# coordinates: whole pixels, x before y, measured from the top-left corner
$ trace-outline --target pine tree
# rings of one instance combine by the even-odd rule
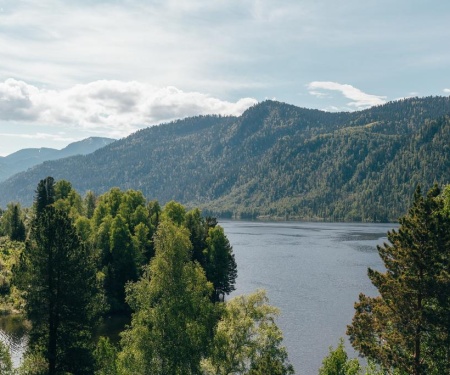
[[[450,373],[450,357],[448,316],[449,286],[449,275],[450,229],[449,218],[443,215],[442,201],[439,197],[439,189],[435,185],[424,198],[419,187],[415,192],[414,201],[407,215],[400,219],[400,228],[387,233],[390,244],[377,247],[387,271],[381,272],[369,269],[368,276],[381,295],[377,297],[369,297],[361,294],[355,306],[356,311],[352,323],[348,328],[351,343],[361,354],[389,369],[396,368],[402,372],[417,375]]]
[[[32,223],[32,228],[18,267],[15,273],[15,282],[25,293],[25,310],[27,319],[32,323],[29,339],[29,355],[43,356],[48,361],[48,375],[69,373],[78,374],[92,374],[93,361],[91,347],[91,337],[95,319],[96,288],[95,271],[90,255],[82,244],[68,215],[50,205],[44,205],[44,202],[51,202],[55,198],[48,194],[51,189],[48,183],[54,179],[49,178],[46,183],[40,183],[36,200],[37,213]]]

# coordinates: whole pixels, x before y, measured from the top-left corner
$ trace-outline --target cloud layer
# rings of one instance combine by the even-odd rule
[[[25,82],[12,79],[8,79],[0,83],[0,121],[9,122],[21,122],[52,125],[58,125],[62,128],[69,126],[113,136],[124,136],[139,128],[190,116],[211,114],[230,115],[239,115],[258,101],[251,98],[243,98],[235,102],[224,101],[199,92],[185,92],[174,87],[158,87],[136,82],[126,82],[111,80],[103,80],[74,86],[65,90],[52,90],[40,89]]]
[[[343,84],[327,81],[315,81],[309,83],[307,86],[310,94],[319,98],[328,97],[329,93],[320,90],[331,91],[338,91],[346,98],[352,100],[346,104],[353,109],[364,109],[369,107],[386,103],[387,97],[369,94],[365,93],[359,89],[347,84]]]

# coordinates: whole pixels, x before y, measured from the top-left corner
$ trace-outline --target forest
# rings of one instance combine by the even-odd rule
[[[36,182],[44,176],[71,181],[73,187],[83,195],[90,190],[102,195],[115,186],[123,190],[138,189],[145,195],[156,199],[163,205],[174,199],[190,209],[197,207],[206,215],[223,218],[302,220],[317,221],[394,222],[408,210],[417,183],[427,190],[435,183],[442,185],[450,182],[450,97],[428,97],[403,99],[360,111],[334,113],[302,108],[274,101],[265,101],[250,108],[238,117],[204,116],[193,117],[144,129],[104,147],[89,155],[72,157],[43,163],[0,183],[0,206],[13,201],[28,206],[32,204]]]
[[[294,373],[276,320],[279,310],[270,304],[264,290],[229,299],[225,298],[235,287],[237,267],[232,247],[216,218],[203,215],[198,208],[189,210],[173,200],[162,206],[156,201],[148,201],[140,191],[113,188],[98,197],[90,190],[82,197],[68,181],[47,177],[38,183],[33,204],[29,209],[11,202],[0,215],[0,303],[4,313],[24,315],[30,325],[28,350],[20,367],[14,369],[6,346],[0,342],[0,373],[5,374],[85,374],[108,375],[148,374],[201,375],[285,375]],[[445,374],[450,372],[450,197],[450,185],[441,190],[436,183],[424,193],[417,186],[408,211],[399,221],[401,227],[388,233],[388,242],[377,248],[387,271],[368,270],[368,277],[379,292],[378,297],[359,296],[352,321],[346,330],[352,345],[367,361],[367,366],[348,357],[342,341],[323,360],[319,375],[404,375]],[[119,313],[130,318],[117,343],[109,338],[95,335],[96,329],[103,318]]]

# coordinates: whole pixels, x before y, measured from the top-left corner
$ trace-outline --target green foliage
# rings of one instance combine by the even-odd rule
[[[269,305],[265,292],[261,290],[247,296],[239,296],[232,299],[225,304],[223,314],[215,330],[211,349],[208,357],[202,361],[202,370],[204,375],[261,375],[265,374],[280,375],[294,374],[293,367],[289,364],[285,347],[281,346],[282,334],[274,321],[279,311],[274,307]]]
[[[66,212],[60,211],[51,206],[38,206],[39,208],[33,221],[29,239],[22,254],[19,266],[15,275],[15,282],[24,292],[26,317],[33,324],[29,336],[29,352],[33,355],[44,358],[48,363],[48,374],[59,374],[65,372],[72,372],[78,374],[92,374],[91,336],[95,322],[96,304],[96,288],[95,269],[90,255],[81,243],[71,220]],[[45,195],[49,202],[53,199]],[[38,204],[44,200],[37,199]]]
[[[11,358],[10,356],[8,347],[0,341],[0,374],[5,375],[13,375],[13,370]]]
[[[9,236],[12,241],[25,241],[26,234],[26,230],[24,222],[24,215],[19,203],[9,203],[5,212],[1,215],[0,220],[0,227],[3,233]]]
[[[94,352],[94,356],[96,364],[96,368],[95,375],[117,375],[118,373],[116,362],[117,360],[117,348],[111,343],[109,339],[104,337],[100,337]]]
[[[127,281],[136,281],[142,272],[142,266],[148,263],[154,253],[152,237],[155,231],[155,227],[158,223],[154,216],[158,214],[150,211],[146,201],[141,192],[130,190],[124,192],[115,188],[99,197],[88,228],[86,217],[83,222],[77,222],[77,228],[83,225],[79,230],[85,229],[80,233],[91,231],[89,239],[98,256],[98,267],[104,275],[104,285],[109,304],[110,312],[122,312],[126,310],[124,286]],[[156,220],[154,225],[152,219]],[[159,212],[157,207],[155,212]]]
[[[121,373],[128,374],[182,374],[199,374],[200,359],[205,355],[214,319],[214,307],[209,298],[212,291],[212,285],[207,282],[203,269],[197,264],[192,262],[190,256],[191,245],[189,239],[189,232],[185,229],[167,220],[160,223],[155,240],[156,254],[143,276],[137,283],[127,285],[127,300],[134,311],[130,328],[122,334],[122,352],[118,354]]]
[[[424,198],[418,187],[415,193],[414,201],[407,215],[400,219],[400,228],[387,233],[390,244],[377,247],[387,272],[381,272],[369,269],[369,277],[381,295],[377,297],[368,297],[361,293],[355,307],[355,313],[352,324],[347,328],[351,343],[361,354],[389,369],[396,368],[401,372],[408,374],[441,374],[450,372],[450,323],[449,319],[450,285],[449,261],[450,257],[450,218],[442,213],[445,206],[439,196],[439,189],[435,185]]]
[[[53,204],[55,200],[55,183],[54,178],[49,176],[39,182],[37,187],[36,192],[34,203],[35,211],[36,215],[40,214],[46,206]]]
[[[28,353],[24,359],[23,362],[18,370],[18,375],[47,375],[49,370],[48,361],[39,353]]]
[[[137,279],[136,256],[133,245],[131,233],[125,220],[119,213],[112,221],[109,236],[110,263],[109,264],[109,277],[106,283],[106,290],[107,294],[110,298],[110,304],[114,310],[120,308],[120,304],[125,300],[125,285],[127,281],[134,281]]]
[[[6,238],[8,237],[0,237],[0,313],[8,313],[20,311],[23,307],[24,302],[22,297],[22,293],[12,284],[13,273],[14,267],[18,264],[20,257],[25,245],[23,242],[11,241]]]
[[[184,223],[186,212],[184,206],[179,203],[174,201],[170,201],[165,205],[163,210],[162,213],[162,217],[163,219],[167,219],[178,225],[180,225]]]
[[[205,269],[208,280],[212,282],[214,287],[214,300],[216,301],[223,300],[225,295],[230,293],[235,290],[235,283],[237,276],[237,267],[231,245],[230,244],[224,232],[223,228],[219,226],[215,226],[214,228],[210,228],[206,240],[207,246],[204,251]]]
[[[321,368],[319,370],[319,375],[356,375],[360,374],[361,369],[359,363],[357,359],[353,359],[349,360],[344,345],[344,340],[341,338],[338,345],[336,349],[329,347],[329,355],[323,359]]]

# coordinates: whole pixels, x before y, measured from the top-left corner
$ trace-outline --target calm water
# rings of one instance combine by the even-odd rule
[[[290,359],[296,370],[296,374],[307,375],[316,375],[330,344],[335,347],[340,337],[345,337],[346,325],[350,323],[353,315],[353,305],[360,292],[375,296],[376,292],[367,277],[367,268],[383,269],[376,250],[376,245],[386,241],[386,233],[395,225],[391,224],[278,223],[269,223],[234,221],[221,221],[233,248],[238,266],[237,290],[232,295],[249,293],[259,288],[266,289],[271,303],[282,310],[278,323],[284,334],[284,343],[288,349]],[[9,317],[0,319],[0,340],[8,343],[12,348],[14,364],[18,364],[26,343],[25,331],[21,323]],[[354,355],[348,345],[350,355]]]
[[[290,359],[298,375],[316,375],[323,359],[330,345],[336,346],[340,337],[345,337],[346,326],[350,323],[354,313],[353,305],[361,291],[369,295],[376,295],[376,290],[371,284],[367,276],[367,267],[382,270],[382,264],[375,246],[387,241],[386,234],[394,225],[390,224],[270,223],[223,221],[222,225],[233,247],[238,267],[237,289],[233,295],[249,293],[259,288],[266,289],[271,303],[281,309],[281,313],[278,323],[284,334],[284,343],[288,350]],[[349,355],[356,356],[347,342]]]

